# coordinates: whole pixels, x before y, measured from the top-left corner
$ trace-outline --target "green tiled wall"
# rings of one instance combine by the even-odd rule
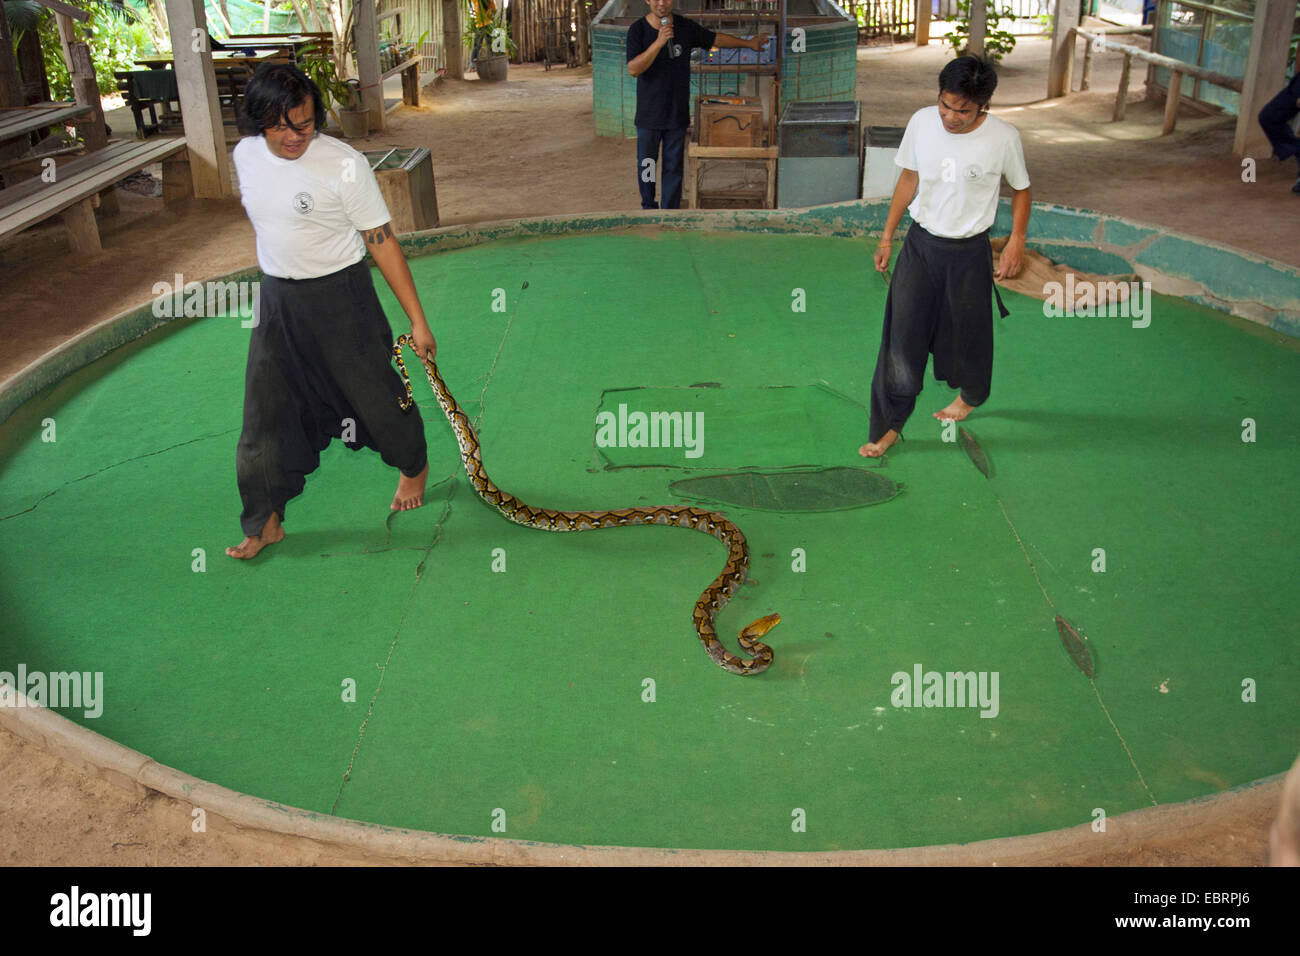
[[[787,34],[782,73],[782,105],[792,101],[854,100],[856,96],[857,30],[853,23],[812,27],[807,30],[805,50],[797,53],[791,50],[791,38]],[[627,74],[626,45],[627,28],[613,25],[592,26],[593,110],[597,135],[635,137],[636,80]],[[742,75],[724,73],[692,78],[692,108],[702,78],[707,93],[732,94],[739,92]]]

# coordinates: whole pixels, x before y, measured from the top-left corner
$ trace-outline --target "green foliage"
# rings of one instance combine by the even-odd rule
[[[88,44],[100,94],[116,93],[117,87],[113,72],[135,69],[135,59],[151,48],[149,30],[136,12],[111,4],[96,4],[91,11],[91,20],[76,27]],[[64,60],[54,15],[48,14],[41,19],[37,28],[52,96],[56,99],[71,99],[73,94],[70,78]]]
[[[24,30],[36,28],[41,20],[49,10],[33,0],[3,0],[3,12],[8,22],[10,32],[16,42],[18,33]]]
[[[488,15],[474,4],[473,0],[464,0],[464,8],[466,12],[466,25],[463,35],[463,43],[472,49],[476,40],[482,36],[480,55],[493,55],[492,44],[494,34],[498,30],[503,32],[508,55],[512,58],[517,55],[517,48],[510,35],[509,26],[499,14],[494,17]]]
[[[1008,31],[996,29],[1001,21],[1014,22],[1017,18],[1010,6],[1005,6],[998,10],[994,0],[990,0],[986,16],[985,54],[995,62],[1000,62],[1003,56],[1013,50],[1016,44],[1016,36]],[[964,52],[969,41],[971,0],[959,0],[957,6],[958,14],[954,30],[945,37],[945,42],[949,44],[958,56]]]
[[[337,122],[338,118],[333,108],[352,109],[356,101],[356,86],[340,76],[334,61],[327,56],[311,56],[300,60],[300,66],[309,78],[313,80],[321,91],[327,111],[331,113]]]

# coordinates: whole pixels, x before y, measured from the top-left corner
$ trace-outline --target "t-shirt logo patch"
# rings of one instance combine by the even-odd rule
[[[293,197],[293,208],[299,213],[303,215],[309,215],[312,211],[314,207],[314,201],[311,195],[306,192],[301,192]]]
[[[983,171],[979,165],[975,164],[970,164],[964,168],[963,175],[967,181],[973,181],[978,179],[983,175]]]
[[[682,46],[679,44],[672,44],[671,56],[674,58],[680,57],[682,53]]]

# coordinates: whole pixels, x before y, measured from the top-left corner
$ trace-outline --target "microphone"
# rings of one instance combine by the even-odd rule
[[[680,46],[674,43],[672,39],[670,39],[667,45],[670,58],[676,58],[680,51]],[[669,17],[661,17],[661,26],[669,24],[671,22]]]

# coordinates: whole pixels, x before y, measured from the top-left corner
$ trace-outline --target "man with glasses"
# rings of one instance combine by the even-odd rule
[[[236,458],[245,539],[226,554],[246,560],[282,538],[286,503],[302,492],[306,476],[318,467],[320,453],[336,436],[352,447],[370,447],[400,473],[392,511],[420,507],[428,472],[423,424],[417,409],[404,414],[397,403],[405,391],[391,363],[392,332],[376,294],[365,256],[368,250],[409,319],[418,354],[433,358],[437,349],[376,180],[364,156],[340,140],[320,134],[326,116],[320,90],[298,67],[267,63],[251,78],[244,97],[241,129],[246,135],[233,151],[243,204],[255,230],[258,261],[264,274],[248,353],[243,422]]]
[[[992,296],[996,294],[988,232],[996,216],[1000,183],[1004,175],[1012,190],[1013,230],[1001,256],[997,279],[1014,277],[1022,267],[1031,204],[1028,178],[1019,136],[1012,126],[987,112],[998,79],[989,60],[968,55],[954,59],[940,72],[938,103],[911,116],[895,160],[902,169],[874,260],[878,272],[888,271],[894,233],[906,209],[913,220],[899,253],[886,302],[881,344],[871,390],[869,442],[858,450],[863,457],[880,457],[897,441],[921,390],[927,360],[932,353],[934,378],[961,390],[956,400],[933,416],[941,421],[961,421],[989,397],[993,356]],[[997,297],[1002,316],[1008,314]]]

